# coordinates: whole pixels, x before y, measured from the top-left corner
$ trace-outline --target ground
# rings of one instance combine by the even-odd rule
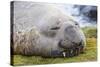
[[[96,42],[97,44],[97,39],[95,38],[87,38],[87,45],[86,46],[85,53],[81,54],[78,56],[67,58],[43,58],[39,56],[26,56],[18,55],[14,55],[13,60],[13,65],[31,65],[44,64],[49,64],[62,63],[66,63],[79,62],[83,62],[87,61],[85,62],[90,61],[96,61],[97,59],[97,47]]]

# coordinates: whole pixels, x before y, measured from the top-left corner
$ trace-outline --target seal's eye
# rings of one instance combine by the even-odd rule
[[[51,28],[51,30],[57,30],[61,28],[59,27],[55,27]]]
[[[75,25],[79,25],[78,22],[75,21]]]
[[[75,23],[75,26],[80,27],[78,23]]]
[[[75,25],[78,25],[78,23],[75,23]]]

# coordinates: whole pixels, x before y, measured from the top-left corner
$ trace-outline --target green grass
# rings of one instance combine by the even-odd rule
[[[18,55],[14,55],[13,60],[13,65],[28,65],[33,64],[31,65],[44,64],[49,64],[62,63],[66,63],[79,62],[92,61],[96,61],[97,59],[97,50],[96,46],[97,48],[96,44],[97,42],[96,38],[87,38],[87,43],[85,51],[85,53],[81,54],[78,56],[67,58],[43,58],[39,56],[26,56]]]

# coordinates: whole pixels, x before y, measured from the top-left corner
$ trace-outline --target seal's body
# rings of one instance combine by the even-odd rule
[[[13,40],[13,46],[14,54],[29,55],[37,55],[47,57],[59,57],[74,56],[79,54],[84,51],[85,41],[85,37],[78,24],[72,17],[63,13],[58,7],[51,4],[41,4],[41,5],[38,3],[33,6],[32,5],[26,8],[27,7],[25,7],[27,3],[22,4],[25,5],[23,6],[22,7],[21,3],[15,2],[14,5],[15,5],[14,14],[14,23]],[[18,6],[20,5],[20,10],[18,7]],[[32,4],[34,5],[34,3]],[[18,10],[20,11],[17,11]]]

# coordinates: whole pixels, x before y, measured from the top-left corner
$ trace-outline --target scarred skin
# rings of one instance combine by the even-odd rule
[[[14,27],[13,35],[12,39],[13,43],[11,46],[12,50],[14,51],[13,54],[18,54],[22,55],[35,56],[50,57],[70,57],[79,55],[79,54],[84,52],[84,50],[86,43],[85,37],[79,25],[74,19],[74,18],[68,15],[63,13],[58,7],[54,7],[53,5],[42,4],[42,6],[38,5],[35,6],[29,9],[32,9],[32,15],[28,13],[30,11],[24,11],[25,12],[27,13],[23,13],[23,11],[23,10],[21,8],[19,12],[16,11],[16,8],[13,10],[15,10],[15,15],[14,20],[17,22],[13,25]],[[30,20],[26,19],[22,21],[23,17],[22,18],[21,13],[22,15],[24,14],[25,16],[26,18],[33,17],[33,21],[31,18]],[[15,1],[15,8],[16,7],[19,5],[17,1],[17,4]],[[29,22],[29,23],[30,25],[25,24],[26,21]],[[25,9],[25,7],[21,7],[24,9]],[[17,19],[21,16],[21,18]],[[31,21],[33,22],[30,23],[30,21]],[[20,24],[22,25],[19,25]]]

